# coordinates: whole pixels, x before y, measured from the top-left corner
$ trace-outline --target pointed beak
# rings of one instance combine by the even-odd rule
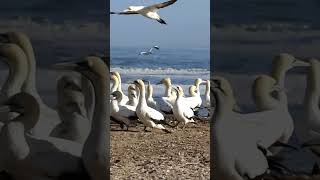
[[[296,60],[293,64],[293,66],[298,67],[306,67],[311,65],[307,62],[297,59]]]
[[[65,62],[63,63],[58,63],[53,65],[52,68],[56,70],[69,70],[73,71],[77,70],[78,66],[77,64],[70,62]]]
[[[149,83],[149,81],[143,79],[141,80],[145,83]]]

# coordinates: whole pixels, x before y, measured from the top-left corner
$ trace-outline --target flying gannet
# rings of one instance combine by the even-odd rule
[[[143,16],[157,21],[162,24],[167,24],[159,15],[157,12],[159,9],[164,8],[173,4],[178,0],[170,0],[162,3],[161,3],[148,6],[129,6],[128,8],[121,12],[110,12],[110,14],[126,15],[130,15],[139,14]]]

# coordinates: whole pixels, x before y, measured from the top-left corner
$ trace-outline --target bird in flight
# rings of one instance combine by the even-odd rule
[[[152,53],[153,49],[155,49],[159,50],[160,48],[157,46],[153,46],[155,47],[150,48],[150,50],[146,52],[140,52],[140,55],[150,55],[154,53]]]
[[[110,14],[126,15],[130,15],[139,14],[143,16],[157,21],[162,24],[167,24],[159,15],[157,12],[159,9],[167,7],[175,3],[178,0],[171,0],[161,3],[148,6],[130,6],[126,9],[121,12],[110,12]]]

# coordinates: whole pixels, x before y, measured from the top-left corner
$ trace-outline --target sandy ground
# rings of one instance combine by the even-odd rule
[[[111,130],[111,180],[126,179],[209,179],[210,175],[210,161],[209,152],[210,130],[208,121],[197,121],[196,125],[190,124],[189,123],[185,129],[177,128],[179,129],[168,128],[172,133],[166,133],[162,131],[154,130],[151,132],[144,132],[142,124],[136,127],[130,127],[129,131],[123,131],[116,125],[112,125]]]

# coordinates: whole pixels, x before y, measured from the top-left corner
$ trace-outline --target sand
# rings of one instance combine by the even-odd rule
[[[209,143],[210,141],[210,130],[208,121],[198,121],[197,125],[190,124],[184,129],[177,128],[179,129],[167,128],[173,132],[171,134],[167,134],[161,131],[155,130],[151,132],[144,132],[142,124],[135,128],[135,127],[129,129],[129,132],[120,130],[120,128],[116,125],[111,126],[111,158],[110,167],[112,180],[125,179],[209,179],[210,173]]]

